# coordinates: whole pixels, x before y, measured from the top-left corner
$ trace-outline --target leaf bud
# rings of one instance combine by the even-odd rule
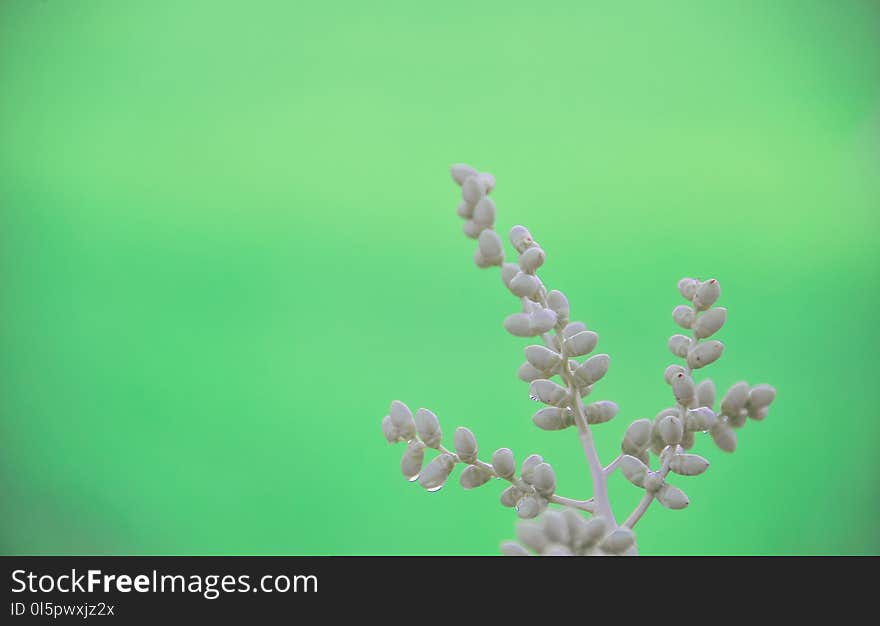
[[[673,310],[672,315],[673,319],[677,325],[684,329],[691,329],[695,319],[695,313],[692,307],[685,305],[678,305]]]
[[[425,453],[424,452],[425,446],[420,440],[413,440],[409,442],[401,460],[401,472],[408,480],[413,481],[417,479],[422,467]]]
[[[477,442],[472,432],[467,427],[458,427],[454,434],[454,445],[456,453],[463,462],[470,463],[476,461],[477,451]]]
[[[482,467],[474,465],[470,465],[463,470],[460,479],[460,484],[465,489],[472,489],[480,486],[486,483],[492,478],[492,474],[489,471]]]
[[[693,300],[695,308],[700,311],[708,309],[716,302],[720,295],[720,283],[715,279],[711,279],[701,283],[697,288]]]
[[[617,415],[619,408],[617,404],[612,401],[603,400],[586,405],[584,408],[588,424],[600,424],[611,420]]]
[[[443,453],[434,458],[423,470],[420,474],[418,481],[421,486],[429,491],[436,491],[443,487],[443,486],[448,479],[456,463],[455,459],[451,454]]]
[[[537,411],[533,416],[533,423],[541,429],[550,431],[561,430],[569,427],[574,424],[574,419],[569,409],[560,407],[548,406]]]

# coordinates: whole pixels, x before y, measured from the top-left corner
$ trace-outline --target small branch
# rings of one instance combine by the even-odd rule
[[[631,529],[636,525],[650,506],[655,498],[654,494],[646,490],[645,494],[637,506],[624,522],[623,525]],[[659,471],[660,476],[663,480],[668,475],[669,471],[668,461],[662,465]]]
[[[576,500],[556,495],[550,497],[549,501],[554,503],[563,505],[574,508],[591,513],[595,513],[594,500],[591,498],[587,500]]]
[[[648,509],[654,498],[653,493],[647,491],[636,508],[624,522],[622,526],[632,529]]]
[[[617,457],[603,469],[603,472],[606,477],[613,473],[618,467],[620,462],[623,455],[622,454]]]
[[[530,491],[535,492],[534,487],[530,485],[517,476],[509,477],[503,477],[497,474],[494,468],[490,463],[477,459],[471,463],[462,461],[458,455],[441,444],[436,448],[440,452],[454,456],[458,462],[476,466],[482,468],[496,478],[500,478],[507,481],[525,491]],[[554,494],[547,499],[551,502],[567,506],[591,513],[595,513],[595,509],[593,499],[583,500],[578,500]]]

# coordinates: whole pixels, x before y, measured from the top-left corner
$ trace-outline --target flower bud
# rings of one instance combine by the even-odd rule
[[[386,415],[383,419],[381,423],[383,434],[388,442],[389,443],[396,443],[400,441],[400,433],[394,425],[390,416]]]
[[[533,475],[533,485],[538,493],[546,497],[552,495],[556,488],[556,479],[555,474],[551,466],[546,463],[540,463],[534,468]]]
[[[646,419],[640,419],[631,423],[625,432],[623,439],[623,445],[627,448],[623,451],[631,455],[631,451],[635,452],[643,450],[649,445],[651,436],[652,425],[650,420]]]
[[[522,270],[533,275],[544,263],[546,256],[545,252],[540,247],[534,246],[525,250],[519,257],[519,263]]]
[[[520,271],[519,266],[513,263],[503,263],[501,270],[501,275],[503,283],[509,288],[513,279]]]
[[[501,495],[500,500],[502,505],[508,508],[513,508],[519,500],[524,494],[518,487],[512,485],[504,490]]]
[[[710,408],[714,407],[716,391],[714,383],[710,379],[705,379],[696,386],[696,392],[697,406]]]
[[[682,509],[688,506],[689,500],[685,493],[680,489],[674,486],[665,483],[656,493],[657,500],[666,508],[674,510]]]
[[[579,365],[574,372],[574,376],[578,382],[587,385],[592,385],[603,377],[607,373],[610,363],[610,357],[606,354],[597,354],[585,360],[583,364]]]
[[[765,384],[758,384],[749,391],[748,398],[746,405],[749,410],[750,416],[753,410],[761,409],[769,406],[774,401],[776,394],[776,390],[772,386]]]
[[[746,410],[744,410],[737,414],[738,415],[727,416],[727,424],[733,428],[736,429],[740,428],[744,426],[748,418],[748,414]]]
[[[699,285],[699,281],[693,278],[682,278],[678,284],[678,289],[680,293],[685,299],[690,300],[694,298],[697,289]]]
[[[511,228],[509,235],[510,242],[518,253],[522,253],[535,244],[531,234],[525,226],[517,225]]]
[[[419,437],[425,445],[432,448],[436,448],[440,445],[442,438],[442,433],[439,421],[435,414],[429,410],[424,408],[419,408],[416,413],[415,418],[416,429]]]
[[[529,316],[530,327],[533,335],[545,333],[554,328],[557,322],[557,317],[555,312],[550,309],[539,309],[532,312]]]
[[[695,313],[692,307],[685,305],[678,305],[673,310],[672,315],[673,319],[677,325],[684,329],[691,329],[695,319]]]
[[[428,491],[436,491],[443,487],[450,475],[456,463],[455,458],[449,454],[443,453],[434,458],[423,470],[420,474],[418,481],[420,485]]]
[[[586,331],[587,329],[586,325],[582,322],[578,321],[574,321],[567,324],[563,329],[562,334],[563,338],[567,339],[583,331]]]
[[[474,252],[473,258],[475,265],[479,268],[484,269],[489,267],[493,265],[483,255],[478,247]]]
[[[530,316],[525,313],[516,313],[508,316],[504,321],[504,328],[511,334],[518,337],[531,337],[538,333],[534,332],[531,325]]]
[[[495,176],[488,172],[480,172],[478,176],[485,188],[488,195],[494,189],[496,185],[496,181]]]
[[[683,426],[681,421],[678,417],[672,416],[665,416],[658,424],[659,433],[663,441],[668,445],[672,445],[680,443],[683,435]]]
[[[503,260],[503,252],[501,240],[497,233],[493,230],[488,229],[479,234],[479,251],[484,258],[492,265],[500,265]]]
[[[401,438],[408,441],[415,436],[415,425],[411,410],[402,402],[396,400],[391,403],[389,414],[392,423],[398,432]]]
[[[585,546],[587,529],[587,521],[577,510],[567,507],[560,512],[566,524],[569,539],[568,541],[576,551],[581,551]]]
[[[465,219],[470,219],[473,215],[474,206],[462,200],[457,207],[457,215]]]
[[[534,344],[526,347],[524,352],[529,363],[537,369],[543,372],[547,372],[554,371],[561,362],[561,355],[542,345]]]
[[[685,429],[688,431],[706,431],[711,429],[717,424],[718,420],[714,412],[709,408],[704,406],[694,409],[688,410],[685,419]]]
[[[585,405],[584,409],[588,424],[599,424],[609,421],[615,417],[619,410],[618,405],[611,401],[604,400]]]
[[[632,530],[627,527],[622,526],[615,529],[604,538],[600,545],[602,549],[615,554],[620,554],[626,551],[634,544],[635,536]]]
[[[735,416],[740,414],[744,408],[749,397],[749,387],[746,382],[740,381],[730,387],[721,402],[721,412],[726,415],[731,416]]]
[[[708,338],[720,329],[726,321],[727,317],[727,309],[723,307],[717,307],[708,310],[698,317],[694,326],[694,336],[698,339]]]
[[[564,344],[566,353],[570,356],[582,356],[588,354],[596,347],[598,340],[598,336],[595,332],[589,331],[582,331],[569,338],[565,339]]]
[[[408,480],[413,481],[417,479],[421,470],[424,459],[425,451],[424,453],[425,446],[421,441],[413,440],[408,443],[407,448],[401,460],[401,472]]]
[[[510,282],[509,288],[514,295],[530,298],[535,295],[538,291],[540,283],[536,276],[519,271]]]
[[[453,180],[460,186],[462,186],[466,179],[472,176],[475,176],[479,173],[474,168],[466,164],[460,163],[456,163],[451,166],[450,169]]]
[[[533,416],[533,423],[541,429],[550,431],[566,429],[574,424],[574,419],[569,409],[557,407],[549,406],[537,411]]]
[[[487,470],[482,467],[474,465],[470,465],[463,470],[460,479],[460,484],[465,489],[472,489],[481,486],[487,482],[492,478],[492,474]]]
[[[720,295],[720,285],[716,279],[711,279],[701,283],[697,288],[693,300],[695,308],[700,311],[706,310],[714,304]]]
[[[644,463],[633,456],[629,455],[623,455],[620,460],[619,466],[624,476],[633,484],[639,487],[644,487],[646,477],[648,469]]]
[[[584,548],[590,547],[599,541],[606,532],[607,525],[604,518],[597,516],[587,520],[582,539]]]
[[[671,385],[675,376],[679,373],[686,374],[686,369],[680,365],[674,364],[667,367],[664,372],[664,378],[667,384]]]
[[[476,205],[485,194],[486,192],[486,182],[478,176],[471,176],[466,178],[462,184],[462,198],[468,203]]]
[[[723,451],[731,453],[735,451],[737,439],[736,434],[733,429],[725,421],[719,421],[714,428],[710,429],[710,435],[717,446]]]
[[[501,544],[501,550],[502,556],[512,556],[516,557],[527,556],[531,556],[529,552],[521,545],[515,542],[508,541]]]
[[[693,476],[701,474],[709,467],[709,462],[704,458],[698,455],[690,454],[677,454],[671,461],[669,466],[671,471],[677,474],[685,476]]]
[[[485,227],[490,228],[494,225],[496,216],[496,206],[493,200],[487,196],[483,196],[476,204],[473,213],[473,221]],[[500,246],[500,238],[499,240],[499,248]]]
[[[536,379],[546,377],[545,373],[537,369],[530,362],[524,362],[517,371],[517,377],[524,382],[531,382]]]
[[[527,547],[536,552],[540,552],[544,550],[549,543],[545,534],[543,526],[536,522],[520,522],[516,528],[516,535],[520,542]]]
[[[508,479],[512,478],[515,474],[516,469],[514,456],[511,450],[507,448],[500,448],[493,453],[492,460],[492,464],[493,468],[498,475],[503,478]]]
[[[668,464],[675,455],[678,454],[683,453],[682,447],[676,444],[674,445],[667,445],[666,444],[659,457],[661,464]]]
[[[537,496],[531,495],[526,495],[518,501],[515,508],[519,517],[523,519],[530,519],[535,517],[540,513],[543,508],[543,503]]]
[[[484,230],[483,226],[478,224],[472,220],[468,219],[463,223],[462,230],[466,236],[473,239],[477,239],[480,233]]]
[[[568,390],[565,388],[547,379],[539,379],[532,382],[529,390],[531,398],[556,407],[562,406],[568,398]]]
[[[474,435],[468,428],[462,427],[458,427],[454,434],[454,445],[456,453],[463,462],[470,463],[476,461],[477,453],[477,442]]]
[[[761,421],[765,419],[768,414],[768,407],[752,408],[750,407],[748,410],[748,417],[757,421]]]
[[[652,493],[658,491],[664,484],[663,479],[658,472],[649,471],[646,474],[644,481],[644,486],[647,491]]]
[[[676,334],[671,336],[668,342],[668,346],[671,352],[675,355],[682,358],[686,357],[691,344],[691,339],[681,334]]]
[[[570,312],[570,306],[567,298],[561,291],[555,290],[551,290],[547,296],[548,307],[555,312],[560,321],[567,322]]]
[[[560,512],[550,510],[543,517],[543,524],[544,534],[551,543],[562,545],[568,545],[571,540],[568,524],[564,515]]]
[[[689,406],[695,396],[696,391],[694,383],[691,377],[685,373],[678,373],[673,379],[672,385],[673,393],[677,401],[684,406]]]
[[[697,344],[695,348],[688,353],[687,358],[688,366],[694,369],[699,369],[712,363],[718,359],[722,354],[724,346],[720,341],[715,340],[711,340]]]
[[[534,468],[541,463],[543,463],[543,457],[534,453],[525,459],[522,464],[520,473],[523,480],[527,483],[532,484]]]

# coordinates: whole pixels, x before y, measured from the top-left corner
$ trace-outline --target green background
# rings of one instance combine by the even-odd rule
[[[0,545],[2,553],[317,554],[491,554],[513,533],[515,514],[497,504],[500,484],[467,492],[454,485],[429,495],[399,476],[400,448],[385,444],[378,425],[392,398],[435,410],[449,433],[457,424],[472,427],[486,453],[506,445],[520,458],[539,451],[555,466],[563,495],[588,497],[587,469],[574,432],[548,433],[534,428],[526,386],[514,377],[527,341],[507,336],[500,322],[518,307],[495,272],[472,265],[473,242],[462,236],[448,164],[462,160],[496,173],[500,231],[524,222],[549,253],[543,279],[568,293],[575,315],[597,331],[613,367],[594,397],[618,401],[622,415],[595,430],[602,459],[611,460],[629,420],[653,415],[672,401],[662,377],[680,276],[717,277],[729,312],[724,358],[707,371],[722,389],[739,380],[774,383],[780,393],[767,421],[747,424],[735,455],[720,453],[706,438],[696,446],[713,464],[704,477],[678,480],[693,502],[685,512],[652,508],[637,530],[645,554],[880,553],[877,389],[880,192],[880,6],[873,1],[744,1],[343,3],[2,0],[0,8]],[[618,516],[626,516],[640,493],[617,476],[611,485]]]

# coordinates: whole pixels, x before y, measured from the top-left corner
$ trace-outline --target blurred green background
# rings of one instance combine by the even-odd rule
[[[600,350],[612,354],[612,369],[593,397],[617,400],[622,415],[595,430],[603,460],[613,459],[626,424],[668,406],[672,397],[662,378],[680,276],[718,277],[729,312],[724,359],[706,371],[723,389],[738,380],[774,383],[780,393],[768,419],[741,430],[737,454],[725,455],[704,439],[696,447],[713,462],[705,477],[678,480],[693,502],[684,513],[653,508],[637,529],[644,554],[823,554],[880,552],[876,362],[880,271],[880,5],[872,1],[742,1],[345,3],[4,0],[0,6],[0,547],[2,553],[252,554],[491,554],[513,533],[515,514],[497,505],[500,484],[466,492],[455,485],[428,495],[398,474],[400,448],[386,445],[378,426],[392,398],[435,410],[449,434],[457,424],[472,427],[487,455],[498,446],[544,454],[559,473],[560,494],[588,497],[587,468],[574,432],[548,433],[534,429],[526,386],[514,377],[527,341],[507,336],[500,322],[518,307],[493,270],[477,270],[454,210],[459,196],[446,167],[460,160],[496,173],[500,231],[524,222],[549,253],[542,277],[570,297],[574,314],[600,333]],[[627,515],[640,493],[617,476],[612,487],[619,517]]]

